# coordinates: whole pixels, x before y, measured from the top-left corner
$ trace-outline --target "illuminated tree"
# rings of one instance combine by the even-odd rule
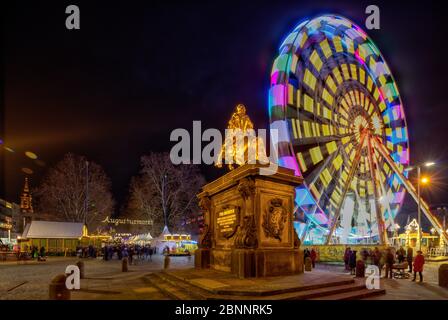
[[[86,222],[90,230],[95,230],[103,219],[112,213],[114,205],[114,201],[110,190],[111,184],[109,179],[101,166],[92,162],[88,162],[85,157],[68,153],[64,158],[48,171],[41,184],[35,192],[38,202],[39,211],[49,214],[52,218],[63,221],[78,222]]]
[[[172,164],[168,153],[152,153],[141,158],[141,169],[140,174],[132,179],[129,192],[129,199],[125,214],[136,218],[153,220],[153,227],[151,231],[154,235],[160,233],[166,224],[172,230],[194,232],[197,230],[189,230],[184,227],[186,222],[193,216],[200,214],[196,195],[205,182],[204,178],[200,173],[198,166],[192,165],[176,165]]]

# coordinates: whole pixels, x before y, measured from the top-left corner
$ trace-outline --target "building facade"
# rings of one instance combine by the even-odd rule
[[[15,238],[16,233],[17,233],[19,228],[20,210],[19,206],[17,204],[6,201],[7,200],[0,199],[0,239],[6,239],[11,240],[11,238]]]

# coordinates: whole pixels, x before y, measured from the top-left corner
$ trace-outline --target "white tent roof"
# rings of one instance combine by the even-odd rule
[[[22,238],[72,238],[77,239],[83,236],[83,223],[69,222],[40,221],[31,221],[31,223],[27,224],[22,235]]]
[[[159,237],[162,238],[163,238],[164,235],[169,234],[170,234],[170,233],[167,226],[165,225],[163,230]]]
[[[145,234],[141,234],[134,236],[132,240],[137,241],[145,241],[152,240],[153,238],[149,232]]]

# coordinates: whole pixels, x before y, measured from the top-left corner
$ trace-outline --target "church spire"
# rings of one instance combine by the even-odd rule
[[[25,177],[25,181],[24,186],[21,197],[20,208],[22,213],[33,213],[32,198],[30,191],[28,177]]]

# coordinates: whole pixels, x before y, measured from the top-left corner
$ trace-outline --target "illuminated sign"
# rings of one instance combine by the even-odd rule
[[[237,227],[239,223],[239,207],[226,207],[221,211],[217,213],[217,217],[216,222],[218,231],[220,235],[225,238],[229,238],[233,236],[236,231]]]
[[[119,224],[128,225],[152,225],[154,221],[150,220],[145,220],[127,219],[129,218],[121,219],[115,219],[108,217],[106,217],[106,219],[102,221],[104,223],[113,224],[116,226],[121,225]]]

